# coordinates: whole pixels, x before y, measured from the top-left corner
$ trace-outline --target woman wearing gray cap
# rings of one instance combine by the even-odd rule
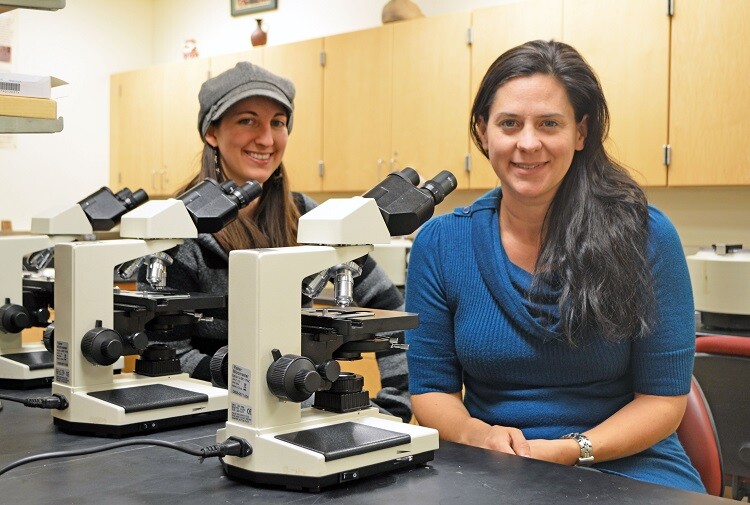
[[[292,130],[293,122],[295,88],[292,82],[248,62],[240,62],[233,68],[206,81],[199,92],[198,130],[204,143],[200,171],[186,186],[186,190],[208,177],[222,182],[230,179],[240,185],[251,179],[263,185],[262,195],[242,210],[236,220],[217,233],[199,235],[197,239],[186,240],[172,255],[175,260],[168,270],[167,281],[169,287],[182,291],[224,294],[228,293],[228,255],[230,250],[290,246],[296,245],[297,222],[299,217],[316,206],[315,202],[305,194],[291,192],[288,174],[282,161],[289,134]],[[183,370],[195,378],[210,380],[209,363],[211,354],[228,341],[227,309],[203,312],[215,319],[175,333],[174,340],[164,342],[177,349]],[[405,352],[397,350],[377,354],[382,387],[373,403],[408,422],[411,417]],[[403,296],[372,259],[368,258],[354,284],[354,300],[360,306],[391,310],[403,310]],[[302,305],[311,301],[303,297]]]

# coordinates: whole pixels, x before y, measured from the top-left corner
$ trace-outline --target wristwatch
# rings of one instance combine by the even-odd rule
[[[590,440],[585,435],[578,433],[570,433],[561,437],[561,439],[574,439],[578,442],[580,449],[580,454],[576,466],[591,466],[594,462],[593,447]]]

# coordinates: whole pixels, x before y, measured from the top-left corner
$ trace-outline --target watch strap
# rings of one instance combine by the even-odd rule
[[[575,439],[579,445],[580,451],[578,460],[575,466],[589,466],[594,463],[593,446],[590,440],[585,435],[578,433],[570,433],[560,437],[563,439]]]

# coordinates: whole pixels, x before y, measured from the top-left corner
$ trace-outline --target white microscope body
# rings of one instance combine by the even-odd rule
[[[226,427],[218,431],[217,440],[221,442],[231,437],[245,440],[252,448],[252,454],[245,457],[228,456],[222,460],[227,475],[260,484],[282,485],[288,488],[317,491],[324,487],[430,461],[439,444],[437,430],[401,422],[399,418],[383,414],[371,407],[341,413],[321,410],[313,407],[302,408],[297,401],[285,401],[271,391],[271,367],[288,357],[302,355],[302,338],[299,290],[303,279],[324,269],[359,258],[373,250],[373,244],[390,244],[392,231],[386,224],[374,198],[329,199],[299,219],[298,242],[307,245],[284,248],[234,251],[230,253],[228,377],[229,409]],[[287,387],[304,389],[308,372],[299,371],[275,382],[286,382]]]
[[[93,234],[94,230],[81,205],[75,205],[50,209],[32,218],[31,235],[12,235],[0,237],[0,302],[21,306],[23,299],[23,258],[32,253],[50,248],[58,243],[71,242]],[[42,343],[23,343],[20,328],[28,325],[28,315],[17,311],[6,311],[4,316],[11,327],[15,327],[18,331],[0,329],[0,387],[24,389],[50,385],[53,377],[53,364],[52,355],[47,351]]]
[[[54,341],[55,371],[52,393],[65,397],[70,405],[66,409],[53,411],[54,423],[65,431],[102,436],[116,437],[226,419],[227,399],[226,390],[212,386],[210,382],[193,379],[181,372],[166,375],[150,376],[134,373],[113,374],[113,368],[108,362],[126,346],[123,337],[113,330],[113,273],[116,266],[125,262],[170,249],[182,243],[184,239],[197,237],[199,229],[188,211],[189,201],[170,199],[149,202],[121,217],[120,240],[60,244],[55,247],[56,277],[55,290],[56,308],[56,324]]]

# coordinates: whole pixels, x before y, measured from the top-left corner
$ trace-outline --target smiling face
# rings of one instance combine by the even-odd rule
[[[218,147],[221,157],[221,163],[225,176],[240,185],[249,180],[254,180],[262,184],[266,182],[281,163],[288,139],[287,121],[288,117],[286,109],[279,103],[269,98],[257,96],[241,100],[228,109],[221,117],[218,125],[211,125],[205,134],[206,141],[214,148]]]
[[[503,197],[515,198],[535,203],[550,203],[571,165],[575,151],[583,150],[586,134],[586,117],[576,124],[574,111],[563,85],[552,76],[541,74],[512,78],[497,89],[489,110],[487,123],[482,122],[478,126],[479,136],[493,168],[500,180],[503,190]]]

